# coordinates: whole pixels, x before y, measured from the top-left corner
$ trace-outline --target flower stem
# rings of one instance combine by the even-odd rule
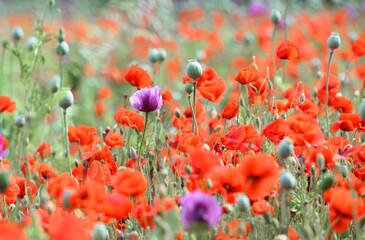
[[[63,67],[62,56],[61,54],[59,58],[59,62],[60,78],[60,89],[62,89],[63,85]]]
[[[297,84],[293,99],[290,106],[290,110],[292,108],[295,98],[296,98],[299,85],[300,83],[302,86],[302,90],[304,93],[304,86],[302,82],[300,80]]]
[[[138,155],[138,162],[137,169],[140,170],[140,160],[142,147],[144,139],[145,133],[147,127],[148,119],[148,112],[144,113],[146,114],[145,120],[144,127],[142,135],[142,137],[139,148]]]
[[[226,127],[226,123],[227,119],[225,119],[224,122],[223,132],[222,133],[218,140],[216,141],[213,147],[213,152],[217,144],[221,139],[223,136],[225,132]]]
[[[66,116],[66,110],[63,110],[64,126],[65,139],[66,151],[68,162],[68,164],[70,175],[72,174],[71,161],[70,157],[70,153],[68,137],[68,132]]]
[[[192,96],[188,95],[188,99],[189,105],[192,110],[193,118],[192,129],[192,133],[194,133],[194,127],[195,125],[197,135],[199,135],[198,127],[197,125],[195,113],[195,108],[193,111],[193,108],[191,104],[191,97]]]
[[[333,50],[331,50],[328,63],[327,75],[326,84],[326,103],[325,107],[326,113],[326,121],[327,131],[328,137],[330,134],[329,120],[328,105],[328,100],[329,84],[329,80],[330,66],[332,58],[333,52]]]
[[[194,122],[196,123],[195,115],[196,105],[196,89],[197,83],[195,78],[193,84],[194,85],[193,98],[193,109],[192,107]],[[194,123],[192,128],[193,134],[194,132]],[[190,101],[189,102],[190,104]]]
[[[275,75],[278,67],[281,61],[281,60],[280,58],[274,70],[272,82],[273,86],[272,100],[271,107],[271,111],[273,111],[273,109],[275,98],[276,93],[275,90]]]

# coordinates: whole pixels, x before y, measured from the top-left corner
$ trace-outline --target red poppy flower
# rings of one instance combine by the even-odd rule
[[[115,133],[112,129],[111,131],[109,131],[104,140],[107,145],[113,148],[123,147],[124,145],[124,140],[123,136],[119,133]]]
[[[132,170],[133,169],[122,169],[122,170],[118,172],[118,174],[113,177],[112,181],[112,185],[114,189],[120,193],[136,198],[139,196],[143,195],[147,189],[148,184],[147,180],[141,172]]]
[[[163,102],[163,105],[166,105],[172,103],[173,99],[173,97],[170,91],[168,90],[165,91],[161,93],[161,94]]]
[[[354,110],[354,108],[352,100],[343,96],[337,96],[339,97],[335,97],[330,103],[330,106],[334,108],[338,111],[340,111],[340,109],[342,113],[352,113]]]
[[[74,213],[68,213],[64,212],[64,213],[53,214],[50,220],[49,229],[48,233],[49,233],[51,239],[66,240],[70,239],[89,240],[90,238],[90,232],[92,229],[92,223],[87,219],[89,218],[84,218],[76,217]]]
[[[5,239],[22,240],[26,240],[28,239],[22,226],[15,223],[8,222],[4,221],[1,221],[0,224],[0,239]]]
[[[222,116],[224,118],[228,120],[229,120],[235,117],[238,113],[239,106],[235,101],[229,100],[226,105],[223,111]]]
[[[260,214],[264,214],[270,211],[272,215],[273,213],[274,215],[274,207],[269,204],[266,200],[263,199],[257,202],[254,202],[252,205],[252,211],[256,216]]]
[[[103,86],[105,87],[100,88],[97,94],[98,98],[103,99],[107,99],[111,97],[112,93],[111,89],[107,86]]]
[[[239,168],[243,177],[245,185],[244,186],[244,191],[250,199],[255,199],[267,196],[273,189],[279,179],[280,169],[278,165],[273,158],[269,155],[261,152],[256,154],[250,155],[246,155],[241,161]]]
[[[115,121],[120,124],[127,127],[132,127],[133,129],[137,129],[141,132],[143,130],[145,118],[144,116],[134,112],[133,111],[122,108],[121,108],[115,113],[114,117]]]
[[[126,218],[130,212],[132,208],[132,203],[128,197],[122,194],[118,193],[113,193],[107,197],[103,204],[99,205],[99,207],[97,211],[103,213],[105,216],[114,218],[119,219]]]
[[[285,139],[283,138],[289,134],[289,132],[290,128],[287,122],[287,121],[282,118],[280,118],[270,123],[262,130],[262,134],[271,141],[277,144],[282,140]]]
[[[105,111],[105,107],[104,103],[100,100],[96,100],[94,104],[94,109],[98,117],[102,117],[102,115],[103,115]]]
[[[152,86],[152,79],[147,72],[147,71],[142,68],[135,65],[131,65],[131,66],[125,74],[125,78],[131,85],[135,86],[139,89]]]
[[[37,149],[37,153],[39,153],[42,158],[47,158],[50,153],[51,155],[51,145],[46,143],[46,142],[42,143],[41,146]]]
[[[213,80],[205,81],[201,82],[201,83],[198,88],[199,91],[204,98],[216,104],[218,104],[223,98],[223,94],[224,94],[226,90],[226,86],[225,82],[223,78],[216,76]]]
[[[259,72],[254,66],[250,65],[248,67],[241,69],[235,79],[238,82],[243,85],[253,82],[257,80],[258,80],[259,76]]]
[[[353,42],[352,49],[352,50],[355,55],[355,56],[360,57],[364,55],[365,55],[365,40],[360,38],[358,38]]]
[[[299,50],[297,46],[293,43],[288,40],[286,40],[284,39],[279,45],[277,49],[276,54],[278,58],[286,60],[290,60],[297,59],[299,55]]]
[[[6,111],[10,113],[15,111],[16,106],[16,102],[12,101],[9,96],[0,95],[0,113],[4,111]]]

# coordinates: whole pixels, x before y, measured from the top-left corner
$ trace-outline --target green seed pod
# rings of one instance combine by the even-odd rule
[[[57,76],[52,77],[52,79],[50,81],[51,92],[54,93],[55,93],[59,90],[60,86],[60,77],[56,75]]]
[[[340,44],[341,44],[341,40],[339,35],[336,33],[332,33],[329,37],[327,41],[327,45],[331,50],[335,50],[335,49],[339,48]]]
[[[324,176],[321,181],[319,185],[319,189],[323,192],[324,192],[328,189],[331,188],[335,180],[335,177],[332,175],[326,175],[328,176]]]
[[[200,63],[194,60],[192,61],[190,61],[187,65],[187,73],[188,77],[189,77],[195,80],[201,76],[202,76],[202,67]]]
[[[108,238],[108,232],[105,225],[97,223],[97,225],[96,223],[92,232],[92,239],[95,240],[107,240]]]
[[[283,189],[288,190],[295,188],[297,182],[294,176],[289,172],[285,171],[280,174],[279,181],[280,184]]]
[[[280,143],[277,150],[279,157],[283,159],[288,157],[292,153],[293,149],[294,148],[292,143],[290,141],[283,139]]]
[[[132,147],[130,147],[129,156],[131,159],[136,160],[137,159],[137,155],[136,150]]]
[[[15,123],[16,127],[20,128],[24,126],[25,124],[25,120],[24,116],[20,115],[16,118],[16,119]]]
[[[190,166],[186,165],[185,167],[185,171],[189,176],[192,172],[192,168]]]
[[[360,104],[359,112],[361,119],[365,121],[365,101],[361,101],[363,102]]]
[[[72,105],[74,101],[74,97],[71,91],[69,90],[68,90],[63,93],[63,96],[59,102],[59,106],[65,110]]]
[[[50,0],[49,2],[49,6],[53,7],[55,4],[55,0]]]
[[[33,50],[35,45],[37,44],[38,40],[36,37],[30,37],[28,41],[26,47],[29,51],[32,51]]]
[[[325,165],[325,159],[322,153],[319,153],[316,158],[317,165],[320,170],[324,169]]]
[[[148,56],[149,61],[152,63],[156,63],[158,60],[158,52],[160,51],[155,48],[151,48],[149,51]]]
[[[65,208],[70,209],[71,206],[70,205],[68,201],[68,199],[72,192],[72,190],[67,190],[62,196],[62,203]]]
[[[271,15],[270,13],[270,18],[271,22],[275,23],[273,24],[278,24],[280,22],[281,18],[281,13],[277,10],[272,10]]]
[[[244,212],[249,210],[250,208],[250,201],[248,197],[244,194],[240,195],[239,195],[236,202],[236,205],[239,211]]]
[[[167,54],[166,50],[162,49],[158,49],[157,56],[157,60],[160,62],[162,62],[166,60],[167,58]]]
[[[69,47],[67,43],[68,42],[63,41],[58,43],[57,42],[56,49],[56,53],[61,56],[66,55],[69,51]]]
[[[187,82],[189,83],[186,83],[185,88],[185,92],[190,95],[192,92],[193,94],[194,88],[194,87],[192,83],[191,82]]]
[[[4,193],[5,190],[9,187],[10,183],[9,176],[9,172],[6,170],[4,170],[0,172],[0,193]]]
[[[23,29],[20,27],[16,27],[14,28],[13,29],[11,35],[12,39],[17,42],[18,41],[19,41],[23,38],[24,34]]]

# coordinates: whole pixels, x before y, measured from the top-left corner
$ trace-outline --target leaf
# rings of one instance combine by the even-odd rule
[[[169,224],[171,232],[178,233],[180,231],[181,227],[181,223],[180,218],[176,211],[172,209],[165,215],[164,220]]]

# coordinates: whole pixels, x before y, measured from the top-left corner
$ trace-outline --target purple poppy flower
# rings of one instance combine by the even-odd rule
[[[247,9],[250,15],[254,16],[263,14],[267,12],[267,8],[265,4],[258,2],[253,2],[248,5]]]
[[[133,94],[130,98],[130,102],[131,104],[136,110],[144,112],[153,112],[159,109],[160,109],[163,104],[160,87],[156,86],[152,88],[144,88],[140,90]]]
[[[3,136],[1,134],[0,137],[0,157],[3,157],[7,155],[8,153],[5,149],[3,143],[3,138],[2,140]]]
[[[222,215],[222,210],[218,202],[214,197],[204,193],[199,190],[194,191],[185,195],[181,198],[180,203],[182,207],[181,216],[182,221],[186,230],[200,230],[210,228],[212,228],[218,224],[220,220],[220,216]]]

